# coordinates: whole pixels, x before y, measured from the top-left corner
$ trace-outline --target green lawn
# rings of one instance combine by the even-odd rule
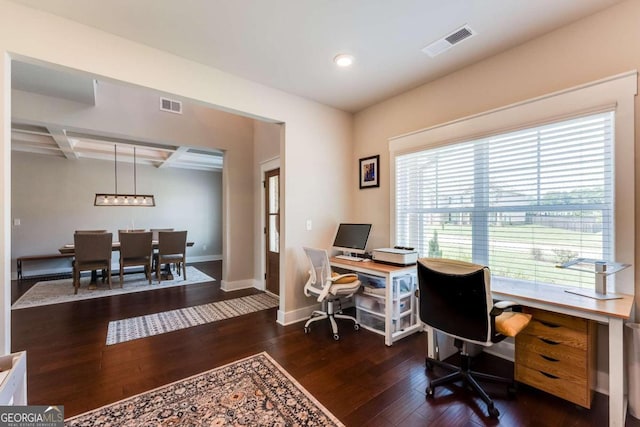
[[[489,255],[489,262],[494,275],[527,280],[533,280],[529,272],[535,271],[539,282],[563,285],[570,285],[589,288],[594,286],[594,274],[557,268],[556,265],[576,257],[601,258],[602,233],[584,233],[562,229],[529,224],[522,225],[490,226],[489,233],[492,244]],[[471,261],[471,226],[445,224],[444,226],[428,227],[425,235],[431,240],[436,230],[438,233],[438,242],[443,257]],[[584,248],[580,254],[571,244],[572,241],[578,243]],[[522,242],[523,234],[532,236],[528,242]]]

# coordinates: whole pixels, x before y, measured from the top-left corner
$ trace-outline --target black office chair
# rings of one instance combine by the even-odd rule
[[[490,273],[488,267],[460,261],[436,258],[423,258],[418,261],[417,269],[418,273],[420,318],[425,324],[454,338],[454,343],[460,354],[460,367],[427,357],[426,368],[431,371],[434,365],[453,371],[447,375],[431,381],[426,390],[427,397],[433,398],[436,387],[458,381],[462,381],[476,392],[486,404],[490,416],[498,418],[499,412],[492,400],[479,384],[475,378],[509,384],[509,393],[513,392],[513,379],[471,371],[471,359],[467,351],[467,342],[489,347],[509,336],[514,336],[528,325],[531,315],[504,310],[517,307],[516,303],[507,301],[494,303],[491,295],[490,284]]]

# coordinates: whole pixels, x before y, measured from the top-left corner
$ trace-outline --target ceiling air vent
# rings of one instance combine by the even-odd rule
[[[181,101],[174,100],[167,98],[161,97],[160,100],[160,110],[179,114],[182,114],[182,105]]]
[[[476,35],[477,33],[472,30],[466,23],[465,25],[422,49],[422,51],[432,57],[434,57],[442,53],[459,43]]]

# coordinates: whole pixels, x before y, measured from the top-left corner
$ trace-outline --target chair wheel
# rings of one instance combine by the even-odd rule
[[[358,330],[360,329],[360,325],[356,323],[354,325],[354,330]]]
[[[305,326],[304,329],[304,333],[307,334],[310,332],[310,328]]]
[[[488,410],[490,417],[497,418],[498,418],[500,414],[497,408],[492,404],[493,405],[488,406]]]
[[[428,361],[426,361],[426,369],[429,371],[433,371],[434,365],[432,362]]]
[[[336,341],[340,339],[339,335],[338,334],[334,334],[333,337],[335,341],[336,339]]]
[[[429,385],[426,390],[426,394],[427,398],[434,398],[434,392],[435,392],[434,388],[430,385]]]

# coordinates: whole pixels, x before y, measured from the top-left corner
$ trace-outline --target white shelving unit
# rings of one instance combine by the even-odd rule
[[[416,266],[396,266],[372,262],[356,262],[333,258],[330,263],[333,267],[357,273],[363,284],[361,291],[355,295],[356,317],[361,327],[384,336],[386,345],[390,346],[396,341],[422,329],[418,316],[417,298],[415,297],[416,281]]]

